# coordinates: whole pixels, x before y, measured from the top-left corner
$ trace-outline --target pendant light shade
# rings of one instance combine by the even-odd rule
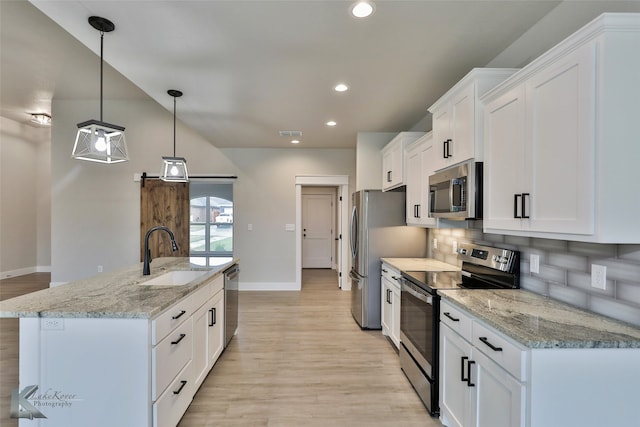
[[[102,119],[103,113],[103,41],[104,33],[113,31],[115,26],[112,22],[104,18],[93,16],[88,19],[90,25],[101,33],[100,72],[100,120],[93,119],[78,124],[78,129],[72,153],[72,158],[108,164],[123,162],[129,160],[124,130],[124,127],[104,122]]]
[[[174,98],[173,137],[173,157],[165,156],[162,157],[163,161],[160,177],[163,181],[172,182],[189,182],[186,160],[184,157],[176,157],[176,98],[184,94],[178,90],[168,90],[168,94]]]

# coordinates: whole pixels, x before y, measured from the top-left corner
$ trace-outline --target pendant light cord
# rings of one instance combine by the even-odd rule
[[[100,49],[100,59],[101,57],[100,66],[100,120],[102,123],[103,119],[103,62],[104,64],[103,55],[103,46],[104,32],[100,31],[101,36]]]
[[[175,158],[176,154],[176,96],[174,96],[174,100],[173,129],[173,155]]]

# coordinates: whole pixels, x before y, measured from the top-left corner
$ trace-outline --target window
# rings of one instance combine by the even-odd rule
[[[191,257],[230,257],[233,253],[233,184],[225,184],[191,181],[190,186],[190,253]]]

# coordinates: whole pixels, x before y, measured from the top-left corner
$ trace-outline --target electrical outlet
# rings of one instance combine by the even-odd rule
[[[455,239],[452,243],[452,252],[455,254],[459,253],[458,252],[458,243]]]
[[[97,271],[98,273],[102,273],[103,271],[103,267],[102,265],[98,265],[97,267]]]
[[[599,265],[595,264],[591,264],[591,286],[602,290],[606,290],[606,266]]]
[[[433,249],[438,249],[438,242],[436,238],[433,238]]]
[[[530,257],[530,273],[539,273],[539,255],[535,254],[531,254]]]
[[[61,318],[44,318],[42,324],[42,330],[63,330],[64,328],[64,320]]]
[[[252,223],[248,223],[247,226],[247,230],[249,231],[253,231],[253,225]]]

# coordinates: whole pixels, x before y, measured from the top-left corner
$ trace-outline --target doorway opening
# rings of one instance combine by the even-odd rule
[[[303,269],[327,269],[326,275],[331,276],[331,271],[335,271],[336,286],[344,290],[350,290],[350,282],[345,276],[344,272],[348,270],[348,252],[347,248],[348,228],[347,218],[348,210],[348,176],[296,176],[296,227],[298,231],[296,239],[296,282],[298,289],[302,289],[302,279]]]

